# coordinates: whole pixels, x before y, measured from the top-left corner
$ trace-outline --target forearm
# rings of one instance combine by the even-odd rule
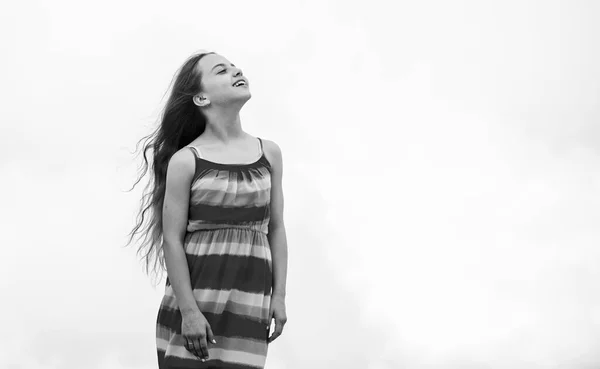
[[[283,226],[282,226],[269,230],[268,238],[272,257],[273,273],[273,296],[285,297],[286,293],[287,266],[288,260],[287,243],[285,227]]]
[[[184,315],[200,311],[193,294],[191,286],[189,268],[182,243],[169,244],[165,242],[164,247],[164,252],[168,278],[173,288],[180,311]]]

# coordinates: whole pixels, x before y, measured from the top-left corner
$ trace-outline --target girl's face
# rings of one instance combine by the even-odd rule
[[[210,54],[205,56],[199,61],[198,66],[202,74],[201,87],[202,85],[202,91],[201,95],[207,98],[211,104],[224,106],[237,101],[246,102],[251,96],[247,78],[243,76],[242,71],[222,56],[217,54]],[[239,80],[243,80],[245,84],[238,86],[234,86]]]

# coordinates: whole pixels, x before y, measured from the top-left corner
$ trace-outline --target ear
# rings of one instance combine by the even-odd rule
[[[210,104],[210,100],[206,99],[208,98],[202,97],[200,94],[193,96],[193,100],[194,104],[201,107],[206,106],[209,104]]]

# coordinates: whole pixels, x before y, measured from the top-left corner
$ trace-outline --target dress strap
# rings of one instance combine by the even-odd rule
[[[192,151],[196,157],[200,158],[202,157],[198,148],[194,146],[188,146],[188,147],[193,150]]]
[[[262,156],[263,152],[263,146],[262,141],[260,137],[257,137],[259,141],[260,147],[260,153]]]

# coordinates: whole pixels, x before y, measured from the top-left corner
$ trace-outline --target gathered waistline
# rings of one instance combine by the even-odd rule
[[[205,231],[212,231],[222,229],[241,229],[258,232],[259,233],[268,234],[268,232],[262,231],[264,230],[254,228],[252,227],[240,225],[235,225],[225,224],[221,225],[217,224],[212,224],[208,225],[202,225],[198,227],[198,228],[187,232],[190,233]]]

